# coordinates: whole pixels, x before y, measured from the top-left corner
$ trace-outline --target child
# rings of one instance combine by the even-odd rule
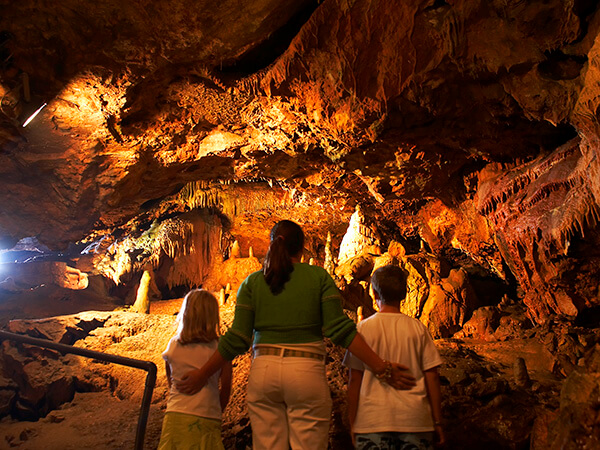
[[[347,353],[344,362],[350,369],[348,392],[348,410],[352,437],[357,449],[393,449],[409,448],[421,450],[433,448],[434,430],[440,444],[444,444],[441,407],[441,392],[438,371],[442,361],[427,328],[419,321],[400,312],[399,307],[406,294],[407,274],[400,267],[388,265],[375,270],[371,281],[372,293],[380,311],[358,324],[358,329],[372,349],[384,359],[397,362],[410,367],[417,382],[416,386],[409,390],[397,390],[376,378],[352,353]]]
[[[231,363],[225,365],[221,371],[211,377],[205,387],[193,395],[185,395],[175,389],[174,382],[180,378],[191,369],[200,368],[214,352],[218,345],[219,327],[219,307],[216,298],[206,290],[196,289],[188,293],[184,299],[178,319],[178,328],[163,354],[170,391],[158,450],[177,449],[224,449],[221,438],[221,413],[228,402],[231,389],[232,368]]]

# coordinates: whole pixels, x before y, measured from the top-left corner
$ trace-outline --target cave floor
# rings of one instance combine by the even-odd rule
[[[35,422],[17,421],[7,418],[0,421],[0,435],[5,437],[0,442],[0,449],[18,448],[31,450],[120,449],[134,448],[135,436],[140,409],[140,402],[135,402],[130,399],[120,400],[110,392],[77,392],[73,401],[63,404],[60,409],[51,412],[46,417]],[[144,449],[156,448],[159,440],[163,414],[157,404],[151,407],[146,433]]]
[[[76,392],[74,399],[35,422],[20,422],[6,417],[0,421],[0,448],[45,449],[49,450],[84,448],[94,450],[132,448],[140,409],[144,375],[134,374],[118,368],[101,368],[108,373],[105,377],[118,381],[119,388],[104,389],[99,392]],[[173,332],[174,313],[180,308],[182,298],[151,303],[151,315],[116,312],[121,322],[109,326],[109,321],[92,340],[86,339],[86,346],[99,345],[99,350],[111,353],[128,355],[130,350],[135,348],[134,358],[154,360],[158,367],[158,377],[149,418],[144,448],[157,448],[166,400],[166,381],[159,353]],[[483,371],[513,382],[515,361],[519,356],[525,360],[531,380],[553,397],[558,397],[560,382],[552,373],[552,356],[538,340],[532,337],[527,339],[512,339],[504,341],[486,341],[468,338],[437,340],[436,344],[443,355],[448,371],[442,370],[442,376],[458,371],[467,380],[455,382],[468,388],[474,379],[472,374]],[[244,449],[250,442],[250,431],[245,404],[245,386],[251,358],[248,353],[234,360],[234,378],[231,402],[224,414],[224,441],[226,448]],[[328,376],[334,402],[330,448],[335,449],[348,448],[347,424],[344,415],[347,371],[341,364],[343,350],[329,345]],[[468,398],[446,399],[449,413],[453,413],[456,408],[468,408]],[[52,297],[61,305],[66,313],[76,314],[76,302],[62,297]],[[234,305],[226,305],[221,308],[223,323],[231,323]],[[13,318],[31,319],[26,308],[19,312],[13,304],[11,308]],[[123,328],[136,329],[136,333],[123,338],[113,339]],[[126,320],[148,323],[142,327],[127,325]],[[449,379],[445,391],[449,393],[455,381]],[[107,313],[90,311],[82,314],[106,315]],[[111,346],[103,347],[107,341],[107,335]],[[42,325],[33,321],[37,327]]]

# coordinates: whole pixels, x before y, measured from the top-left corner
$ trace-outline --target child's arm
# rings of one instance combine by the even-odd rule
[[[354,443],[354,422],[356,417],[358,406],[360,390],[364,372],[356,369],[350,369],[349,374],[349,379],[347,391],[348,411],[348,416],[350,425],[350,429],[353,445]]]
[[[434,368],[424,371],[424,379],[428,398],[431,408],[432,416],[434,423],[435,431],[438,440],[438,444],[443,445],[445,442],[445,438],[442,423],[442,415],[441,398],[442,400],[440,381],[438,371],[438,366],[434,367]]]
[[[232,377],[232,366],[231,362],[227,362],[222,368],[219,380],[220,382],[220,391],[219,393],[221,408],[223,412],[229,401],[231,391]]]
[[[166,360],[165,363],[165,368],[167,380],[168,386],[170,390],[171,387],[171,371],[169,363]]]

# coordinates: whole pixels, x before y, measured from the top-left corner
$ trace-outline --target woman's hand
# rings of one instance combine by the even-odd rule
[[[194,369],[185,374],[179,381],[175,381],[175,386],[178,391],[184,394],[188,395],[192,395],[200,391],[206,384],[209,378],[205,376],[202,369]]]
[[[385,381],[389,382],[387,383],[396,389],[401,390],[406,390],[410,389],[416,385],[416,381],[409,371],[409,368],[405,366],[398,363],[391,363],[392,367],[392,374],[390,378]]]

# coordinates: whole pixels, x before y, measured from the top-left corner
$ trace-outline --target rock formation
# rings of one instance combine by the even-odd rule
[[[79,0],[70,0],[60,6],[6,3],[0,46],[4,60],[0,71],[2,188],[1,241],[8,250],[20,239],[34,236],[56,251],[106,237],[110,243],[135,238],[191,210],[213,208],[226,216],[227,230],[262,255],[265,241],[244,242],[243,229],[268,227],[275,216],[296,218],[320,233],[311,256],[321,260],[326,229],[337,243],[356,205],[377,224],[383,246],[392,240],[424,244],[434,255],[447,257],[454,266],[512,285],[528,307],[531,318],[540,324],[555,313],[573,317],[597,304],[597,292],[586,282],[597,273],[595,228],[600,188],[598,178],[596,98],[598,18],[594,2],[578,2],[380,1],[269,2],[209,5],[176,0],[133,9],[114,2],[92,9]],[[169,275],[171,286],[183,283],[191,276],[175,271]],[[22,127],[29,112],[47,104],[26,127]],[[136,262],[121,261],[123,271]]]
[[[75,300],[84,308],[108,309],[132,305],[144,270],[153,276],[150,301],[181,298],[189,288],[203,286],[224,294],[228,305],[244,275],[259,268],[268,246],[268,229],[280,218],[298,221],[306,232],[305,260],[324,266],[335,276],[349,311],[361,306],[366,317],[374,311],[368,293],[371,270],[385,263],[398,264],[409,272],[409,294],[402,311],[425,322],[436,337],[504,342],[541,332],[556,377],[567,377],[588,362],[589,342],[579,339],[598,324],[600,263],[598,222],[600,218],[600,9],[595,1],[441,0],[283,0],[121,2],[108,0],[97,6],[82,0],[54,2],[0,0],[0,286],[2,327],[25,311],[30,319],[65,314]],[[507,386],[494,382],[472,394],[458,381],[448,388],[458,395],[494,393],[500,405]],[[576,402],[562,404],[556,415],[536,420],[534,436],[541,443],[546,425],[558,423]],[[0,410],[13,401],[13,384],[0,390]],[[529,431],[522,428],[502,441],[527,442]],[[581,380],[591,386],[594,375],[586,374]],[[571,431],[560,431],[568,441]]]

